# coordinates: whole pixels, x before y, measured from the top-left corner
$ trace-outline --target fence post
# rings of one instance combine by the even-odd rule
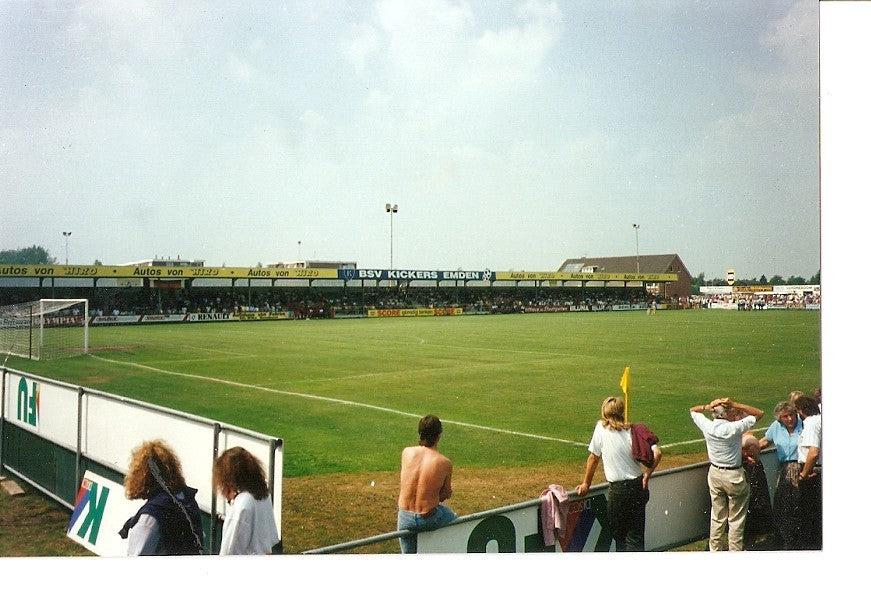
[[[77,410],[77,431],[76,450],[75,471],[76,477],[74,482],[77,486],[82,481],[83,473],[81,469],[82,447],[83,414],[83,404],[84,390],[82,387],[78,387]]]
[[[209,551],[210,555],[215,553],[215,545],[217,530],[217,492],[212,482],[211,491],[210,535]],[[223,430],[220,423],[214,423],[213,428],[213,446],[212,467],[218,456],[220,434]]]
[[[4,363],[0,377],[2,380],[2,384],[0,384],[0,475],[2,475],[4,463],[3,462],[3,444],[5,436],[5,428],[6,388],[6,378],[7,370]]]

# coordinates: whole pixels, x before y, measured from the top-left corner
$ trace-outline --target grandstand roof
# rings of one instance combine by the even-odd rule
[[[650,255],[610,257],[583,257],[566,259],[557,271],[564,272],[577,272],[594,270],[601,272],[636,272],[636,267],[640,273],[658,273],[679,272],[690,273],[677,254],[664,254],[662,255]]]

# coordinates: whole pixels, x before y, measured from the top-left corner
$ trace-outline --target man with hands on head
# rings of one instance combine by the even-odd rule
[[[743,550],[744,529],[749,502],[750,490],[742,465],[741,445],[743,433],[751,428],[764,413],[761,409],[734,401],[728,398],[720,398],[704,405],[697,405],[690,408],[690,416],[704,436],[710,463],[708,474],[708,483],[712,506],[710,522],[709,549],[713,551],[729,550],[734,551]],[[713,419],[709,419],[704,415],[704,411],[710,411]]]

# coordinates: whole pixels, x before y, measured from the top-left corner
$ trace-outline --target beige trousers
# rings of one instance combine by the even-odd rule
[[[735,469],[722,469],[711,465],[708,472],[708,482],[711,499],[711,509],[709,547],[710,551],[738,551],[743,550],[744,529],[749,504],[750,490],[743,467]]]

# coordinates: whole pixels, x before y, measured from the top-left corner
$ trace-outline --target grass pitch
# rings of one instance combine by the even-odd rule
[[[64,381],[182,410],[282,438],[285,444],[284,476],[397,470],[400,448],[416,442],[416,422],[423,414],[436,413],[446,424],[440,449],[459,467],[520,467],[582,461],[603,398],[620,393],[619,380],[625,365],[630,367],[629,419],[648,423],[671,454],[702,451],[699,432],[688,417],[688,407],[725,395],[767,411],[759,426],[768,426],[772,407],[794,389],[811,391],[820,385],[820,313],[811,311],[755,311],[684,310],[659,312],[651,317],[640,311],[563,314],[329,320],[101,327],[90,329],[91,356],[43,362],[9,358],[9,366]]]

